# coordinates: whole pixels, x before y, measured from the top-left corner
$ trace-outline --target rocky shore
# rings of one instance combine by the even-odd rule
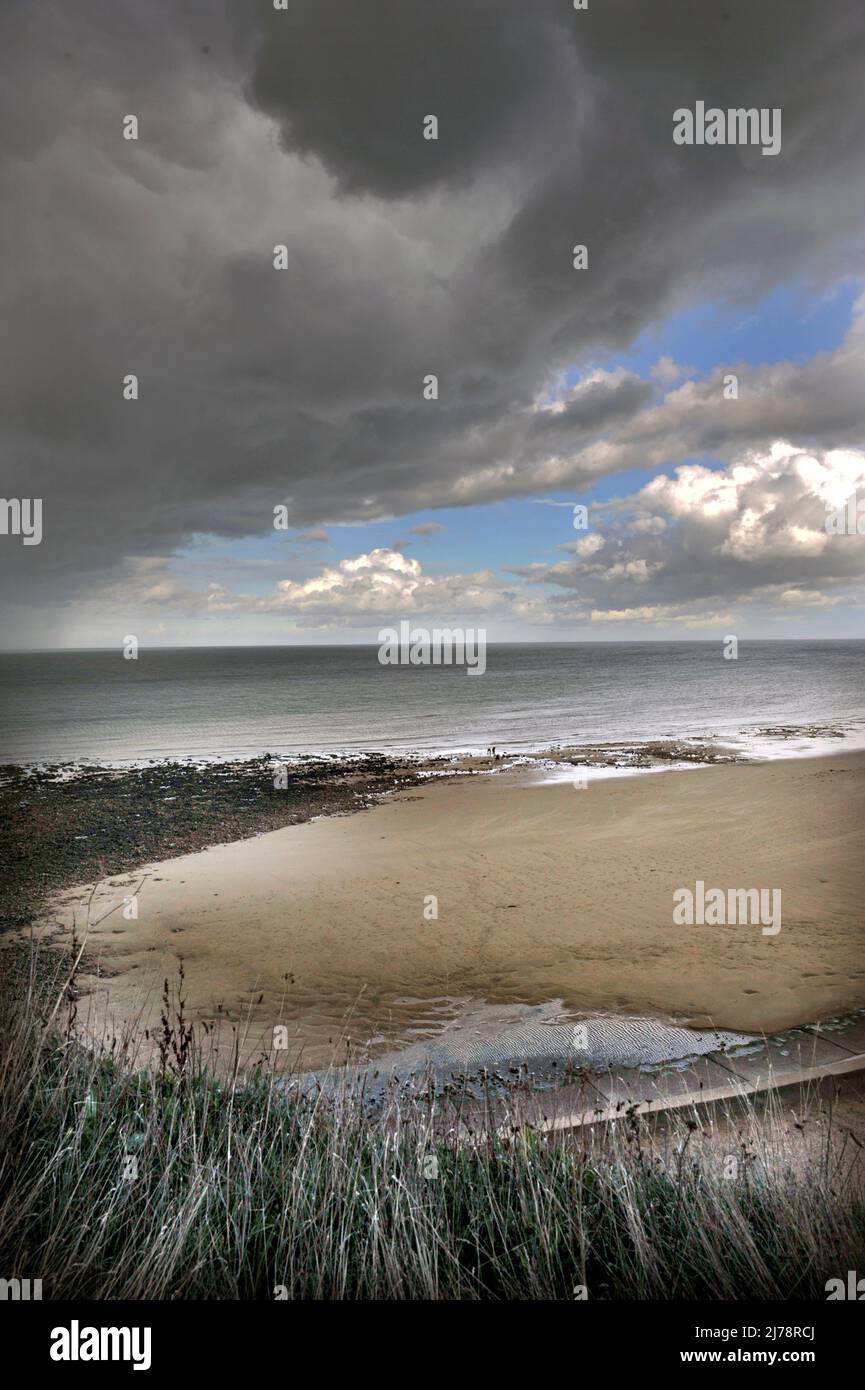
[[[496,756],[442,756],[367,754],[350,757],[312,755],[284,760],[269,754],[242,761],[181,762],[155,761],[149,765],[122,768],[68,763],[30,767],[0,764],[0,932],[27,926],[49,895],[157,860],[174,857],[323,816],[350,814],[373,804],[388,791],[404,790],[429,778],[478,774],[525,763],[572,764],[575,768],[642,769],[687,763],[707,764],[740,760],[730,748],[671,740],[642,745],[613,744],[601,747],[561,747],[541,752],[497,750]]]
[[[163,763],[127,769],[62,765],[28,769],[10,765],[0,768],[0,931],[27,926],[46,896],[70,886],[132,869],[150,861],[184,854],[322,816],[352,813],[373,804],[383,793],[412,786],[418,780],[419,768],[376,754],[350,760],[311,757],[284,764],[267,756],[240,762],[200,764]]]

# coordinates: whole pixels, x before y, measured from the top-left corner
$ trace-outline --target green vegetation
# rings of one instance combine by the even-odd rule
[[[184,1020],[181,1000],[167,993],[151,1066],[136,1065],[128,1038],[89,1052],[74,1037],[74,985],[67,979],[40,987],[34,974],[0,999],[0,1274],[43,1279],[45,1298],[273,1298],[280,1285],[288,1298],[415,1299],[573,1299],[582,1285],[590,1298],[825,1298],[825,1281],[863,1265],[865,1206],[857,1150],[827,1122],[798,1129],[778,1097],[716,1118],[711,1138],[705,1110],[645,1122],[634,1117],[549,1137],[514,1123],[508,1132],[468,1121],[463,1098],[434,1096],[429,1088],[392,1087],[378,1104],[343,1085],[300,1095],[264,1065],[228,1076],[213,1072],[204,1043]],[[729,1179],[729,1155],[737,1158],[738,1176]]]

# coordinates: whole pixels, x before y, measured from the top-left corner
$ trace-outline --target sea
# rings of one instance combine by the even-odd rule
[[[32,765],[94,763],[122,766],[162,760],[233,760],[258,756],[355,755],[373,752],[448,756],[483,752],[493,744],[501,753],[529,755],[557,747],[639,747],[658,741],[718,744],[750,759],[805,755],[865,746],[865,640],[739,640],[736,659],[724,658],[725,643],[716,641],[494,644],[487,647],[485,673],[472,675],[462,666],[381,665],[375,645],[140,648],[137,659],[126,659],[121,649],[0,653],[0,762]]]

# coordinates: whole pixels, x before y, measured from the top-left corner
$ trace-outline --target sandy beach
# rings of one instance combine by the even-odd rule
[[[287,1022],[292,1047],[311,1066],[331,1061],[344,1034],[373,1054],[438,1032],[471,1001],[493,1004],[538,1004],[560,999],[567,1010],[636,1013],[752,1032],[766,1032],[826,1017],[865,1003],[865,753],[804,760],[705,768],[599,780],[580,790],[567,781],[540,785],[524,770],[422,785],[358,814],[321,819],[157,863],[99,884],[91,905],[88,946],[90,1006],[121,1020],[155,1017],[162,981],[184,963],[190,1011],[195,1019],[251,1020],[251,1034],[266,1038],[274,1023]],[[672,894],[699,881],[711,887],[780,889],[783,904],[781,930],[770,936],[757,925],[675,925]],[[53,939],[65,939],[75,916],[81,932],[89,886],[59,895],[44,921]],[[123,899],[139,886],[136,919],[123,918]]]

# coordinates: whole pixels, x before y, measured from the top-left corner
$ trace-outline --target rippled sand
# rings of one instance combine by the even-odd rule
[[[289,1054],[311,1067],[344,1057],[343,1036],[374,1056],[441,1033],[481,1004],[514,1006],[513,1018],[525,1018],[524,1006],[558,1001],[568,1019],[584,1011],[632,1013],[749,1032],[772,1031],[865,1004],[865,754],[849,754],[810,760],[711,768],[601,781],[579,790],[567,782],[539,786],[517,772],[431,784],[363,813],[296,826],[171,860],[100,885],[93,900],[88,951],[102,978],[89,977],[90,1006],[100,1023],[105,1006],[120,1020],[155,1018],[163,979],[184,962],[191,1015],[248,1025],[249,1039],[269,1047],[273,1025],[286,1023]],[[780,888],[783,926],[776,936],[763,935],[759,926],[682,926],[673,924],[673,892],[700,879],[711,886]],[[84,894],[77,890],[58,899],[51,917],[57,938],[84,919]],[[143,878],[136,921],[123,919],[122,901]]]

